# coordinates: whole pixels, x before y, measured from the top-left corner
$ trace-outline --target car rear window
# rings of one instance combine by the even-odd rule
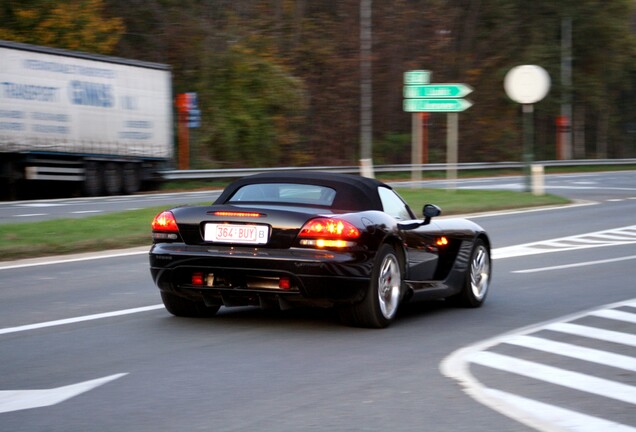
[[[265,183],[261,184],[252,184],[246,185],[238,189],[230,198],[227,203],[250,202],[261,202],[274,203],[297,204],[325,206],[329,207],[332,205],[336,195],[336,191],[328,187],[316,185],[285,183]]]

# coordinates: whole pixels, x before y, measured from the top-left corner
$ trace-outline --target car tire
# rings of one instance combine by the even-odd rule
[[[402,298],[402,267],[398,256],[392,246],[385,244],[380,247],[377,253],[368,290],[363,301],[353,305],[340,308],[340,316],[343,322],[356,327],[377,328],[385,328],[392,322],[396,315],[399,304]]]
[[[484,302],[488,293],[491,277],[491,260],[489,248],[482,239],[477,239],[474,243],[470,258],[468,270],[462,291],[448,299],[458,306],[472,308],[480,307]]]
[[[215,315],[221,306],[207,306],[202,302],[198,302],[184,298],[168,292],[161,292],[161,298],[166,309],[172,314],[179,317],[210,317]]]

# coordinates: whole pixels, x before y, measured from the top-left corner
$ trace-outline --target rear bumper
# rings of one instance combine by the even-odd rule
[[[367,252],[336,252],[320,250],[295,248],[284,250],[274,250],[245,247],[220,247],[190,246],[179,244],[155,244],[150,251],[150,268],[153,279],[160,290],[212,304],[223,304],[228,306],[253,304],[261,305],[276,301],[309,303],[328,306],[339,303],[352,303],[363,299],[369,284],[374,256]],[[288,289],[278,288],[277,284],[265,287],[262,281],[277,280],[282,277],[290,279],[291,285]],[[201,285],[193,285],[192,273],[201,273],[205,282]]]

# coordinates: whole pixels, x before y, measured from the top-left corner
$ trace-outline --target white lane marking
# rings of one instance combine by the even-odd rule
[[[28,259],[10,262],[5,265],[0,265],[0,270],[5,270],[38,266],[60,264],[100,259],[114,258],[145,254],[149,254],[149,246],[145,247],[127,249],[119,252],[115,251],[91,253],[75,255],[67,257],[59,256],[51,260],[51,257],[45,258],[40,258]]]
[[[548,253],[617,245],[636,244],[636,225],[582,234],[523,244],[500,248],[493,250],[493,259],[500,259]]]
[[[504,210],[491,212],[470,214],[461,216],[468,219],[474,219],[512,215],[530,213],[569,209],[597,205],[601,203],[595,202],[577,202],[579,203],[534,208],[530,208],[515,210]],[[458,216],[449,216],[453,218]]]
[[[474,354],[515,339],[519,336],[527,335],[544,330],[550,330],[632,346],[636,346],[636,335],[605,330],[568,323],[600,310],[613,309],[627,306],[636,308],[636,299],[631,299],[563,317],[512,331],[456,350],[442,361],[439,368],[443,375],[456,380],[470,397],[490,408],[523,424],[544,432],[561,432],[565,431],[584,432],[593,432],[604,430],[627,432],[635,432],[636,428],[606,420],[591,417],[588,423],[584,414],[563,409],[557,406],[545,404],[515,395],[509,398],[507,393],[485,387],[471,374],[469,358]],[[606,428],[609,424],[614,428]]]
[[[128,309],[103,313],[88,315],[65,319],[51,321],[0,329],[0,335],[15,333],[51,327],[77,323],[82,322],[120,316],[133,314],[165,308],[162,304],[148,306]]]
[[[543,431],[554,431],[597,432],[601,431],[624,432],[636,432],[636,428],[563,408],[541,402],[491,388],[486,388],[483,393],[495,403],[508,406],[510,413],[518,417],[526,418],[531,415],[533,419],[527,419],[527,424]]]
[[[48,214],[46,213],[32,213],[28,214],[19,214],[13,216],[15,217],[32,217],[45,216]]]
[[[83,210],[81,211],[74,211],[70,213],[73,214],[88,214],[97,213],[101,213],[104,211],[102,210]]]
[[[594,265],[602,264],[632,260],[636,259],[636,255],[631,256],[621,257],[618,258],[601,260],[592,261],[570,264],[561,265],[557,266],[551,266],[538,268],[528,269],[512,271],[512,273],[517,273],[522,274],[539,272],[565,269],[572,268],[582,267]]]
[[[21,207],[38,208],[55,207],[62,206],[66,205],[64,203],[42,202],[35,202],[31,203],[27,202],[25,203],[21,203],[15,204],[15,207]]]
[[[609,319],[623,321],[636,324],[636,314],[631,313],[622,311],[612,310],[602,310],[600,311],[592,312],[590,315],[604,318]]]
[[[558,322],[553,324],[545,325],[545,329],[568,334],[620,344],[636,347],[636,335],[597,328],[564,322]]]
[[[0,413],[36,408],[45,407],[55,405],[86,392],[127,375],[127,373],[120,373],[71,385],[50,389],[26,390],[6,390],[0,391]]]
[[[636,372],[636,358],[604,351],[551,340],[534,336],[522,335],[505,339],[504,343],[542,351],[581,360]]]
[[[469,355],[468,360],[473,363],[542,381],[624,402],[636,405],[636,387],[605,379],[563,369],[488,351],[480,351]]]

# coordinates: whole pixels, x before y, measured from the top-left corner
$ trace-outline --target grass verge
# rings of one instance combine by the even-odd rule
[[[157,207],[88,217],[77,219],[60,219],[41,222],[10,224],[0,224],[0,261],[131,247],[147,245],[151,245],[150,224],[153,217],[166,207]],[[422,189],[400,189],[398,191],[419,216],[424,203],[434,203],[441,207],[444,215],[560,204],[568,203],[567,199],[549,195],[536,197],[528,193],[501,191],[493,191]]]

